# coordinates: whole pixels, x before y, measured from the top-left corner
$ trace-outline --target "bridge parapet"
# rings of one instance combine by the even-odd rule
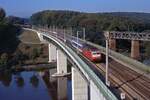
[[[108,86],[105,86],[105,85],[93,71],[78,55],[70,48],[63,43],[55,37],[45,33],[40,33],[45,37],[46,37],[52,41],[54,41],[58,46],[62,48],[65,52],[74,62],[84,74],[87,79],[91,81],[91,79],[96,86],[100,92],[106,100],[118,100],[114,94],[106,87]]]
[[[150,66],[148,66],[138,61],[123,55],[114,51],[110,50],[109,56],[114,59],[127,66],[131,68],[131,69],[136,68],[145,72],[150,73]],[[101,52],[105,54],[106,52],[106,48],[96,44],[86,41],[88,44],[93,46],[101,50]]]
[[[130,32],[119,32],[115,31],[112,31],[108,32],[104,32],[108,34],[104,34],[108,36],[108,38],[113,39],[126,39],[133,40],[137,40],[150,41],[150,33],[144,33]]]
[[[134,68],[134,67],[149,73],[150,71],[150,67],[143,64],[137,61],[123,55],[116,52],[110,50],[110,57],[116,60],[121,62],[122,63],[127,65],[133,68]],[[93,71],[89,70],[91,69],[86,69],[85,65],[86,66],[85,64],[81,69],[86,72],[89,71],[87,74],[90,75],[94,75],[92,76],[90,76],[89,79],[91,79],[98,88],[102,94],[106,97],[108,97],[107,99],[109,100],[112,95],[110,94],[110,96],[108,96],[109,94],[107,94],[106,90],[107,90],[107,87],[102,83],[104,82],[100,83],[103,84],[103,85],[100,85],[100,84],[99,80],[96,79],[96,75],[95,78],[92,77],[96,74],[93,74]],[[100,46],[87,41],[86,41],[87,43],[94,46],[98,48],[104,53],[105,53],[105,48]],[[78,65],[82,65],[83,63],[79,61],[80,62],[76,61],[80,64]],[[43,33],[43,37],[45,34],[45,36],[47,36],[46,33]],[[104,85],[106,88],[106,89],[105,91],[104,87],[101,87]],[[53,38],[55,38],[54,36]],[[84,40],[83,42],[85,42]],[[66,46],[65,48],[67,48]],[[76,60],[78,60],[77,58]],[[112,100],[112,98],[110,99]],[[76,56],[75,57],[76,59]]]

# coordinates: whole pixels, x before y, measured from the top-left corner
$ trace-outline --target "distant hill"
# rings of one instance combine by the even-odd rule
[[[146,13],[128,12],[121,12],[95,13],[88,13],[63,10],[45,10],[33,14],[30,19],[33,25],[43,25],[54,26],[52,25],[59,27],[59,26],[64,27],[68,27],[73,26],[71,27],[79,28],[84,27],[91,30],[90,32],[95,31],[95,32],[99,32],[105,30],[124,31],[139,31],[141,32],[146,30],[150,30],[150,13]]]
[[[146,23],[150,23],[150,13],[146,13],[132,12],[114,12],[110,13],[102,13],[104,14],[114,16],[127,17],[131,19],[138,20]]]
[[[14,16],[8,16],[7,19],[8,22],[14,24],[29,24],[30,22],[28,18],[22,18]]]

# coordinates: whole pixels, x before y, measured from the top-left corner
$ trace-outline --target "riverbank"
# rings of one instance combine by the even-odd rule
[[[48,60],[48,45],[46,44],[41,44],[40,40],[38,38],[37,34],[35,32],[24,30],[22,29],[16,39],[18,39],[15,41],[18,41],[18,44],[15,49],[11,50],[11,48],[9,48],[9,53],[7,52],[0,54],[0,63],[4,63],[2,64],[0,64],[0,69],[11,69],[12,66],[20,66],[32,64],[47,64]]]
[[[43,63],[28,65],[18,66],[14,66],[10,69],[13,71],[20,71],[18,72],[23,71],[40,71],[50,69],[56,68],[56,62],[51,62],[53,63]]]

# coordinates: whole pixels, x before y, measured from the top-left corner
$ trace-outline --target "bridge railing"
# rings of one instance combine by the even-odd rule
[[[135,68],[141,70],[145,72],[150,73],[150,66],[148,66],[138,61],[126,56],[111,50],[109,50],[109,56],[114,59],[125,65],[126,65],[131,68]],[[92,43],[88,41],[85,41],[81,39],[79,39],[80,41],[88,43],[88,44],[93,46],[101,50],[101,52],[105,54],[106,48],[96,44]],[[69,35],[65,34],[69,37],[71,36]],[[72,38],[77,38],[73,36],[72,36]]]
[[[150,73],[150,66],[148,66],[138,61],[123,55],[114,51],[110,50],[109,51],[109,56],[114,59],[117,60],[131,68],[135,68],[141,70],[145,72]],[[93,46],[101,50],[101,52],[105,54],[106,52],[106,48],[96,44],[86,41],[87,44],[88,42],[88,44]]]
[[[115,98],[109,90],[110,93],[108,95],[108,89],[105,85],[98,77],[88,66],[88,65],[85,64],[82,60],[78,58],[78,56],[74,54],[74,56],[79,63],[80,61],[80,65],[82,65],[82,67],[87,73],[90,77],[90,79],[92,79],[99,89],[103,95],[109,99],[111,98],[112,100],[112,96],[115,100]],[[149,73],[150,71],[150,67],[146,65],[141,63],[141,62],[135,60],[123,55],[111,50],[110,49],[109,55],[110,53],[110,57],[116,60],[120,61],[128,66],[130,66],[132,68],[137,68],[144,71]],[[101,50],[101,52],[105,54],[106,49],[104,49],[106,48],[99,45],[92,43],[88,41],[84,41],[81,39],[80,39],[81,41],[86,42],[86,43],[95,47]],[[72,52],[70,49],[65,46],[66,49],[72,54],[73,54],[73,50]],[[63,45],[62,43],[61,45]]]
[[[99,78],[93,71],[80,57],[70,48],[64,44],[61,40],[57,39],[57,38],[56,36],[52,34],[52,35],[44,33],[43,32],[43,36],[45,36],[52,40],[52,41],[56,41],[54,42],[58,44],[56,45],[59,45],[62,49],[63,47],[63,49],[69,56],[70,57],[71,57],[80,68],[81,69],[85,70],[83,71],[87,73],[86,75],[88,75],[88,77],[92,80],[99,90],[107,100],[118,100],[116,97],[107,87]]]

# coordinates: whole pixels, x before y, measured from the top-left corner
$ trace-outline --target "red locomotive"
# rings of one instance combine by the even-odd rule
[[[82,54],[90,60],[94,62],[97,62],[102,60],[102,55],[98,49],[90,47],[86,47],[88,48],[83,48],[82,50]]]
[[[72,41],[71,39],[71,42],[72,46],[80,51],[84,56],[90,60],[90,61],[95,62],[103,61],[104,60],[104,56],[98,49],[86,44],[81,42],[82,41],[75,42],[77,41],[73,39]]]

